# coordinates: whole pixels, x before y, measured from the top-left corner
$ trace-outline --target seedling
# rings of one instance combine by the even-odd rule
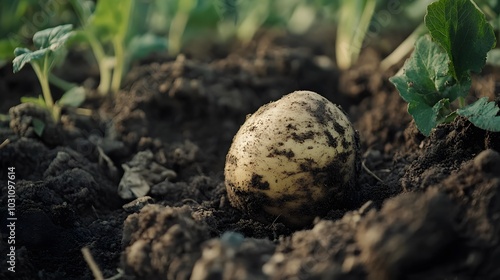
[[[75,11],[78,16],[82,28],[79,32],[87,41],[92,49],[94,55],[99,66],[100,74],[100,83],[97,90],[102,94],[115,93],[121,88],[122,80],[131,60],[145,56],[153,51],[162,50],[167,48],[166,38],[158,37],[143,30],[146,26],[145,21],[150,4],[135,0],[114,0],[98,1],[94,9],[93,1],[77,0],[71,0],[70,2],[73,6]]]
[[[487,102],[486,96],[467,106],[464,99],[469,93],[471,85],[471,72],[479,73],[485,64],[487,52],[495,46],[495,38],[492,26],[488,23],[484,15],[471,0],[440,0],[428,6],[426,15],[424,20],[430,34],[417,39],[414,52],[397,75],[389,79],[395,85],[401,96],[408,104],[408,111],[413,117],[418,128],[424,135],[428,136],[433,128],[442,123],[449,123],[459,116],[465,117],[476,126],[483,129],[496,132],[500,131],[500,116],[496,116],[500,110],[494,102]],[[457,100],[457,105],[451,104]]]
[[[356,177],[360,167],[359,152],[359,141],[357,133],[348,119],[341,109],[316,93],[308,91],[296,91],[260,108],[245,121],[234,138],[226,158],[225,173],[225,181],[229,199],[232,205],[242,210],[255,219],[270,223],[277,220],[293,227],[309,226],[314,218],[326,214],[329,210],[342,208],[356,200]]]
[[[56,122],[59,120],[61,109],[64,106],[71,106],[78,107],[85,100],[85,92],[80,88],[74,88],[65,93],[58,101],[54,103],[49,84],[49,76],[56,62],[63,54],[63,50],[66,42],[72,34],[72,25],[63,25],[43,30],[34,34],[33,39],[33,43],[38,49],[34,51],[24,48],[16,48],[14,52],[16,56],[13,61],[13,69],[14,73],[20,71],[27,63],[31,64],[38,78],[42,89],[43,97],[39,96],[38,98],[24,97],[20,100],[23,102],[31,102],[48,109]]]

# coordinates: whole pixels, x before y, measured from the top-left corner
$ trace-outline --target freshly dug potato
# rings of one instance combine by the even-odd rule
[[[359,170],[359,140],[357,132],[341,109],[318,94],[310,91],[297,91],[283,97],[279,100],[265,105],[248,117],[235,136],[226,158],[225,171],[225,182],[229,199],[233,206],[247,213],[253,218],[270,223],[276,220],[292,227],[301,227],[309,225],[315,217],[325,215],[330,209],[340,209],[351,206],[357,196],[356,177]]]

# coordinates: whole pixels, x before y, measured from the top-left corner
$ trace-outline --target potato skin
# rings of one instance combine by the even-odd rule
[[[276,220],[292,227],[303,227],[309,225],[316,216],[322,216],[332,209],[340,209],[351,206],[356,200],[358,194],[356,180],[360,165],[359,144],[358,134],[342,110],[317,93],[309,91],[297,91],[283,97],[277,101],[264,105],[248,117],[235,136],[226,158],[225,173],[225,183],[229,200],[233,206],[247,213],[251,217],[268,223]]]

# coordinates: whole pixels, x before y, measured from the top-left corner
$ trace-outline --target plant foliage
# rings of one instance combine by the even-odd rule
[[[496,112],[493,108],[498,108],[493,102],[487,103],[485,99],[480,99],[470,106],[457,110],[451,104],[458,99],[459,107],[464,107],[464,98],[468,95],[471,84],[471,72],[479,73],[484,66],[488,51],[494,47],[496,42],[493,29],[486,19],[484,15],[471,0],[440,0],[428,6],[425,22],[430,34],[422,37],[416,42],[414,52],[397,75],[389,80],[395,85],[401,96],[408,104],[408,111],[413,117],[418,128],[424,135],[428,136],[433,128],[442,123],[451,122],[458,114],[467,117],[472,123],[481,128],[493,131],[500,131]]]
[[[16,56],[13,61],[13,69],[14,73],[20,71],[27,63],[31,64],[39,80],[42,89],[43,97],[34,98],[26,97],[22,98],[21,102],[30,102],[46,108],[50,111],[55,120],[58,121],[59,119],[61,107],[66,106],[72,106],[77,107],[81,105],[85,98],[85,93],[82,87],[73,88],[65,93],[58,102],[54,103],[49,84],[49,76],[59,56],[64,55],[60,52],[64,49],[65,44],[72,34],[72,25],[70,24],[47,29],[35,33],[33,37],[33,42],[37,50],[33,51],[26,48],[16,48],[14,52]]]

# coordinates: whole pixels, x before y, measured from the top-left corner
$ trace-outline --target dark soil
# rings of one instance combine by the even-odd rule
[[[420,134],[406,111],[406,105],[387,80],[397,69],[383,72],[378,68],[379,54],[371,49],[364,50],[358,66],[340,73],[326,54],[328,45],[299,38],[265,35],[250,45],[224,49],[211,49],[209,56],[180,55],[174,58],[157,55],[134,67],[126,78],[124,90],[113,99],[89,98],[84,106],[93,110],[92,116],[82,116],[71,110],[65,111],[61,123],[55,125],[44,111],[27,104],[16,106],[20,96],[39,91],[37,81],[29,69],[13,76],[8,66],[0,70],[0,113],[7,114],[10,107],[11,120],[0,123],[0,169],[2,238],[0,242],[0,279],[94,279],[80,250],[87,247],[106,278],[122,272],[125,279],[500,279],[500,133],[486,132],[459,118],[451,124],[440,126],[427,138]],[[233,137],[247,115],[261,106],[295,90],[313,90],[343,107],[360,133],[364,168],[358,176],[361,202],[352,209],[336,209],[303,230],[291,229],[280,223],[264,224],[247,216],[231,206],[226,195],[223,173],[225,157]],[[7,224],[7,167],[16,167],[16,273],[9,272],[5,257],[9,251]],[[488,68],[474,79],[473,95],[495,97],[497,72]],[[39,137],[32,126],[34,118],[46,122],[44,133]]]

